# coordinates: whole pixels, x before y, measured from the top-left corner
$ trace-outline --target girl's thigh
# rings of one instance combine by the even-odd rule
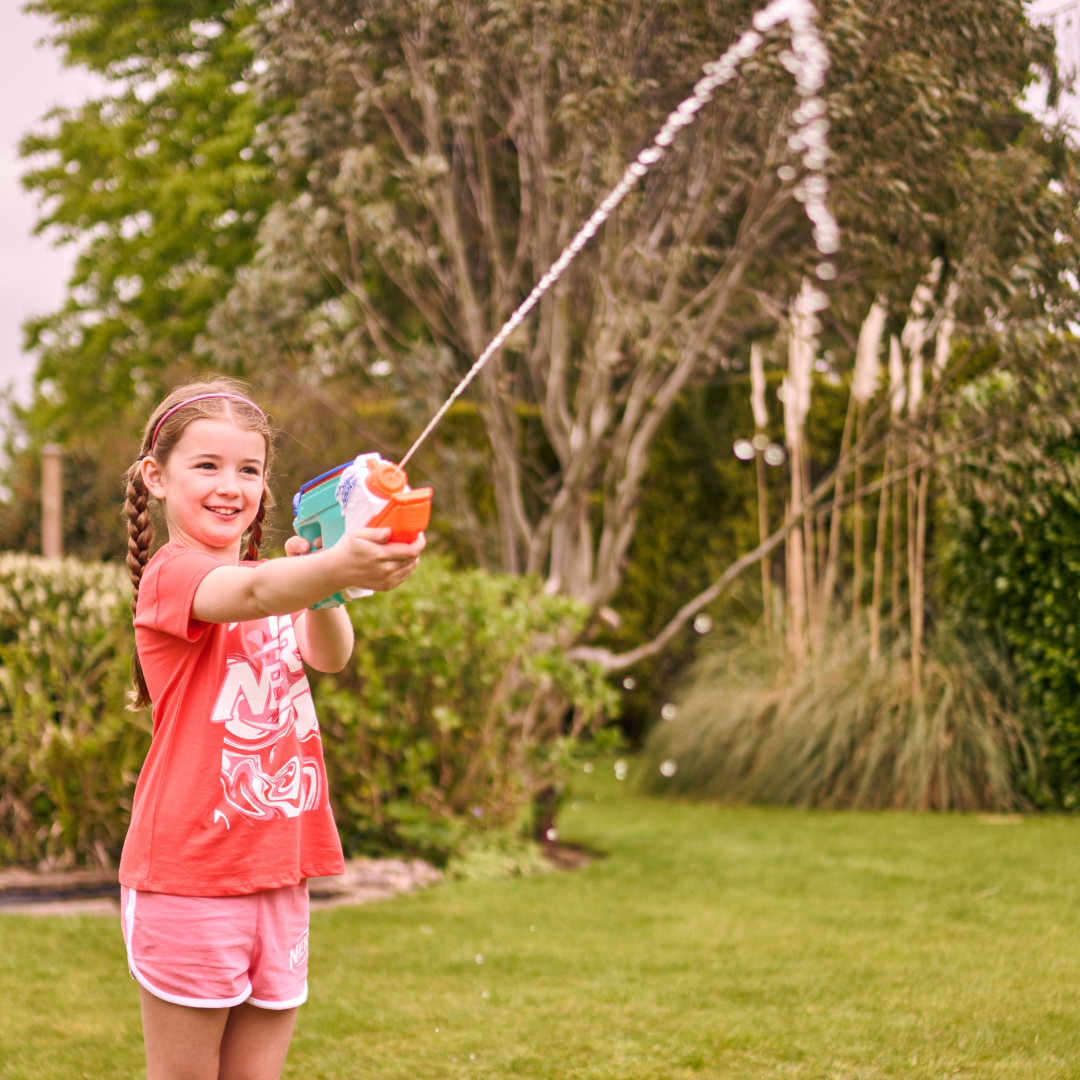
[[[283,1068],[299,1007],[282,1010],[271,1010],[244,1003],[230,1010],[220,1048],[220,1070],[218,1080],[278,1080]]]
[[[147,1080],[219,1080],[219,1054],[223,1033],[231,1011],[227,1008],[203,1009],[166,1002],[140,986],[141,1007],[147,1063]]]
[[[278,1080],[284,1064],[298,1009],[268,1010],[245,1004],[228,1009],[207,1009],[182,1006],[163,1001],[140,986],[144,1035],[147,1059],[147,1080]]]

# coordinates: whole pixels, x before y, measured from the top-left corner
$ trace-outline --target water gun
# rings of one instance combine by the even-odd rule
[[[348,532],[362,526],[391,529],[391,543],[411,543],[426,528],[430,520],[432,488],[410,489],[406,474],[400,466],[384,460],[376,453],[362,455],[305,483],[293,497],[294,527],[296,534],[309,541],[314,552],[316,539],[321,538],[323,551],[332,546]],[[336,607],[350,600],[372,594],[369,589],[345,589],[313,605],[314,609]]]

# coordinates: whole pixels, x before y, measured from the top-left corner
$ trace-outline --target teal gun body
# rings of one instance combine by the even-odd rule
[[[353,462],[348,462],[303,485],[293,499],[295,533],[313,545],[321,537],[323,550],[330,548],[344,535],[344,517],[336,496],[340,473]],[[345,597],[339,592],[313,605],[313,609],[331,608],[346,603]]]

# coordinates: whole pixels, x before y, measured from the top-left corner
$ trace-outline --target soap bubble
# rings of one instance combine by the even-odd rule
[[[620,760],[615,762],[614,769],[616,777],[620,781],[626,779],[628,772],[628,766],[626,760]]]
[[[392,373],[394,367],[388,359],[380,359],[371,364],[370,370],[372,375],[378,377],[385,377]]]
[[[631,676],[627,676],[622,683],[625,690],[633,690],[636,686],[636,679]]]
[[[478,953],[475,958],[476,964],[481,964],[485,961],[483,955]]]
[[[835,280],[837,273],[836,267],[831,263],[827,262],[823,262],[816,267],[815,273],[820,280],[827,281]]]
[[[482,992],[482,998],[487,999],[491,998],[490,997],[490,992],[486,990]]]
[[[678,763],[673,759],[666,759],[659,767],[663,776],[667,777],[671,777],[675,775],[678,769]]]
[[[752,443],[749,440],[743,439],[735,441],[733,449],[736,457],[744,461],[752,460],[756,454]]]
[[[757,433],[752,440],[752,444],[756,450],[763,451],[769,446],[769,437],[762,433]]]
[[[594,766],[592,762],[586,762],[583,766],[583,771],[587,774],[591,774],[594,770]]]
[[[693,625],[694,630],[700,634],[705,634],[711,631],[713,624],[712,618],[707,614],[701,613],[695,619]]]
[[[571,808],[572,810],[576,811],[581,809],[581,804],[576,801],[572,803]]]
[[[529,929],[530,929],[530,932],[535,932],[537,931],[537,927],[535,925],[531,925]]]
[[[546,831],[545,836],[546,840],[553,843],[557,841],[559,835],[557,829],[553,828],[550,828]]]
[[[769,445],[764,452],[764,459],[767,464],[774,467],[783,465],[786,459],[786,452],[782,446],[774,443]]]
[[[674,720],[677,716],[678,711],[676,706],[672,703],[666,703],[661,709],[661,715],[662,719],[669,722]]]

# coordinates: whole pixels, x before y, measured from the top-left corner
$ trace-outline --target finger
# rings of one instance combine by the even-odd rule
[[[305,554],[310,550],[311,546],[308,540],[299,536],[292,536],[285,541],[284,548],[287,556],[293,556]]]
[[[365,527],[361,527],[354,530],[351,535],[360,539],[366,540],[373,543],[384,545],[388,544],[391,536],[391,529],[387,527],[373,529]]]

